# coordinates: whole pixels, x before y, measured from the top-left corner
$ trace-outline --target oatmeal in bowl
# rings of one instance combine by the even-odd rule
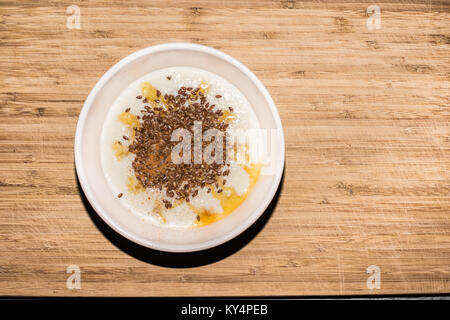
[[[196,251],[218,245],[236,236],[252,224],[264,211],[274,196],[281,178],[284,162],[284,143],[281,123],[272,100],[266,90],[251,72],[231,57],[211,48],[189,44],[167,44],[144,49],[124,59],[105,74],[90,94],[83,108],[77,128],[75,150],[77,173],[82,187],[89,201],[97,212],[111,227],[130,240],[154,249],[176,252]]]
[[[169,227],[183,227],[204,226],[225,217],[240,205],[251,191],[259,176],[261,164],[256,151],[249,150],[258,146],[258,121],[249,103],[239,90],[223,78],[201,69],[185,67],[174,67],[155,71],[135,81],[120,95],[112,106],[106,118],[101,137],[101,152],[103,169],[112,189],[131,211],[155,223]]]

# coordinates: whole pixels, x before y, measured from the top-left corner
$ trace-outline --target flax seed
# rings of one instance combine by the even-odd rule
[[[199,194],[199,189],[204,188],[206,184],[215,184],[218,190],[217,177],[226,175],[224,169],[227,164],[208,164],[204,163],[200,165],[184,164],[176,165],[170,160],[172,148],[180,141],[171,141],[170,137],[174,129],[182,128],[192,131],[193,121],[202,121],[202,130],[217,129],[225,133],[227,126],[220,117],[224,113],[212,111],[215,105],[210,105],[200,88],[180,87],[176,95],[164,94],[164,100],[156,99],[154,101],[161,104],[152,108],[147,105],[143,107],[140,126],[134,130],[134,139],[128,148],[129,152],[135,155],[132,166],[136,179],[146,188],[152,188],[165,191],[166,196],[179,200],[183,199],[188,202]],[[172,203],[166,200],[164,204],[167,208],[171,207]],[[161,96],[161,92],[157,89],[156,96]],[[211,193],[211,188],[207,188],[207,193]],[[129,138],[124,136],[125,141]],[[184,105],[188,102],[188,106]]]

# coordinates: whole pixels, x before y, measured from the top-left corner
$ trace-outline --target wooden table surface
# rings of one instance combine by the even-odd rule
[[[0,295],[82,296],[326,295],[416,293],[450,293],[450,3],[446,1],[379,1],[380,17],[366,13],[371,1],[356,0],[350,3],[330,1],[159,1],[20,1],[0,0]],[[74,166],[73,146],[76,123],[85,98],[98,79],[115,63],[132,52],[151,45],[176,41],[187,41],[211,46],[232,55],[250,68],[264,83],[273,97],[280,114],[286,138],[286,166],[283,183],[277,200],[259,222],[242,236],[219,248],[195,254],[166,254],[135,246],[111,231],[90,208],[78,186]],[[81,273],[81,290],[66,287],[69,265],[79,266]],[[68,29],[67,19],[72,15],[65,10],[72,4],[80,7],[80,29]],[[369,277],[368,268],[380,276],[379,289]],[[369,23],[376,18],[381,18],[380,29]]]

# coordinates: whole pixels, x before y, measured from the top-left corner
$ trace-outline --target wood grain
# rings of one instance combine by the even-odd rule
[[[315,295],[415,293],[450,293],[450,6],[448,1],[376,1],[381,9],[381,30],[369,30],[366,26],[368,1],[355,0],[349,3],[333,1],[134,1],[132,5],[127,1],[0,1],[0,11],[0,295],[136,296]],[[208,45],[224,51],[246,64],[265,84],[276,102],[286,134],[286,168],[282,189],[275,209],[262,229],[250,242],[239,250],[226,248],[222,259],[191,268],[172,268],[181,258],[138,249],[126,250],[121,240],[103,228],[97,217],[84,206],[77,184],[73,155],[73,141],[78,114],[87,95],[100,76],[121,58],[143,47],[171,41],[186,41]],[[77,264],[81,269],[81,290],[68,290],[66,267]],[[81,8],[81,29],[68,30],[66,8],[74,3]],[[369,265],[381,267],[381,288],[370,290],[366,285]],[[195,255],[188,258],[201,265],[203,257]]]

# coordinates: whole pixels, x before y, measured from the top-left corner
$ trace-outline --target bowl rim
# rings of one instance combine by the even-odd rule
[[[274,197],[279,187],[284,169],[285,161],[285,144],[283,128],[280,117],[274,102],[268,91],[262,83],[251,70],[234,58],[223,52],[208,46],[184,42],[174,42],[154,45],[139,50],[123,58],[104,73],[91,90],[86,99],[80,112],[76,128],[74,143],[74,155],[76,172],[82,189],[91,206],[107,225],[122,236],[131,241],[145,247],[160,251],[171,252],[193,252],[207,249],[218,246],[238,236],[256,222],[265,211]],[[169,244],[163,245],[143,239],[133,233],[119,226],[98,206],[95,194],[92,190],[88,183],[82,158],[82,140],[84,132],[84,128],[87,116],[94,100],[103,87],[113,75],[128,64],[146,55],[147,55],[170,50],[189,50],[201,52],[214,56],[227,62],[239,69],[244,75],[248,77],[257,88],[267,102],[279,134],[279,139],[281,151],[281,166],[278,167],[271,185],[264,200],[254,209],[252,214],[242,223],[231,231],[204,242],[189,245]]]

